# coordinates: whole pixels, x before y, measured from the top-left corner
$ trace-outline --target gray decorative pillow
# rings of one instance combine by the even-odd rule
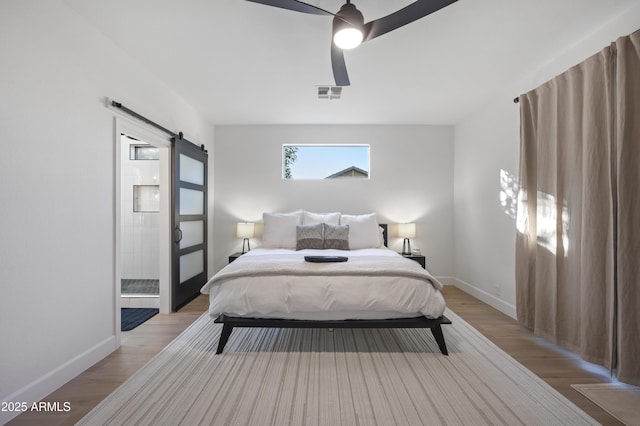
[[[324,240],[323,249],[330,249],[349,250],[349,225],[334,225],[324,224]]]
[[[317,224],[315,225],[298,225],[296,228],[296,235],[297,239],[296,250],[309,249],[323,249],[323,224]]]

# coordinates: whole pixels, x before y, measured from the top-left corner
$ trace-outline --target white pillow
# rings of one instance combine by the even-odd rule
[[[262,246],[266,248],[277,248],[296,249],[297,240],[296,227],[302,224],[302,211],[288,213],[263,213],[263,239]]]
[[[349,225],[349,246],[351,250],[369,248],[377,248],[381,247],[380,240],[379,227],[375,213],[360,215],[348,215],[342,214],[340,218],[340,225]]]
[[[317,224],[324,223],[332,225],[339,225],[340,221],[340,212],[330,213],[316,213],[305,211],[303,211],[303,225],[313,225]]]

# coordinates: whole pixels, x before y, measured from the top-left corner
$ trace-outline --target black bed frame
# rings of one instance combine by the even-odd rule
[[[411,318],[360,320],[304,320],[282,319],[268,319],[237,317],[229,316],[222,314],[213,322],[224,324],[217,349],[215,354],[221,354],[232,332],[234,327],[271,328],[386,328],[430,328],[442,354],[449,355],[441,328],[441,324],[451,324],[450,320],[444,316],[434,319],[430,319],[423,316]],[[383,229],[384,246],[388,245],[387,230],[387,224],[379,224]]]
[[[214,322],[223,324],[223,328],[217,349],[216,354],[221,354],[232,332],[234,327],[282,328],[430,328],[442,354],[448,355],[447,349],[443,333],[442,334],[441,324],[451,324],[451,321],[445,316],[435,319],[429,319],[425,317],[373,320],[330,320],[326,321],[314,320],[265,319],[236,317],[223,315],[218,316]]]

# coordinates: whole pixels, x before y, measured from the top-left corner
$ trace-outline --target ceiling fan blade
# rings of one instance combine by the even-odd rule
[[[335,43],[331,42],[331,59],[333,72],[336,86],[349,86],[350,84],[345,62],[344,57],[343,50],[335,45]]]
[[[411,4],[391,14],[365,24],[365,35],[363,41],[367,41],[401,27],[422,18],[443,8],[457,1],[458,0],[417,0]]]
[[[335,14],[313,5],[305,3],[301,1],[293,0],[246,0],[252,2],[280,8],[304,13],[319,15],[324,15],[335,16]]]

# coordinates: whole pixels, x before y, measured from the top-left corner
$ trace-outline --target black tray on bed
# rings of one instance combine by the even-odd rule
[[[340,256],[305,256],[304,259],[308,262],[318,263],[341,262],[346,262],[348,259],[348,257]]]

